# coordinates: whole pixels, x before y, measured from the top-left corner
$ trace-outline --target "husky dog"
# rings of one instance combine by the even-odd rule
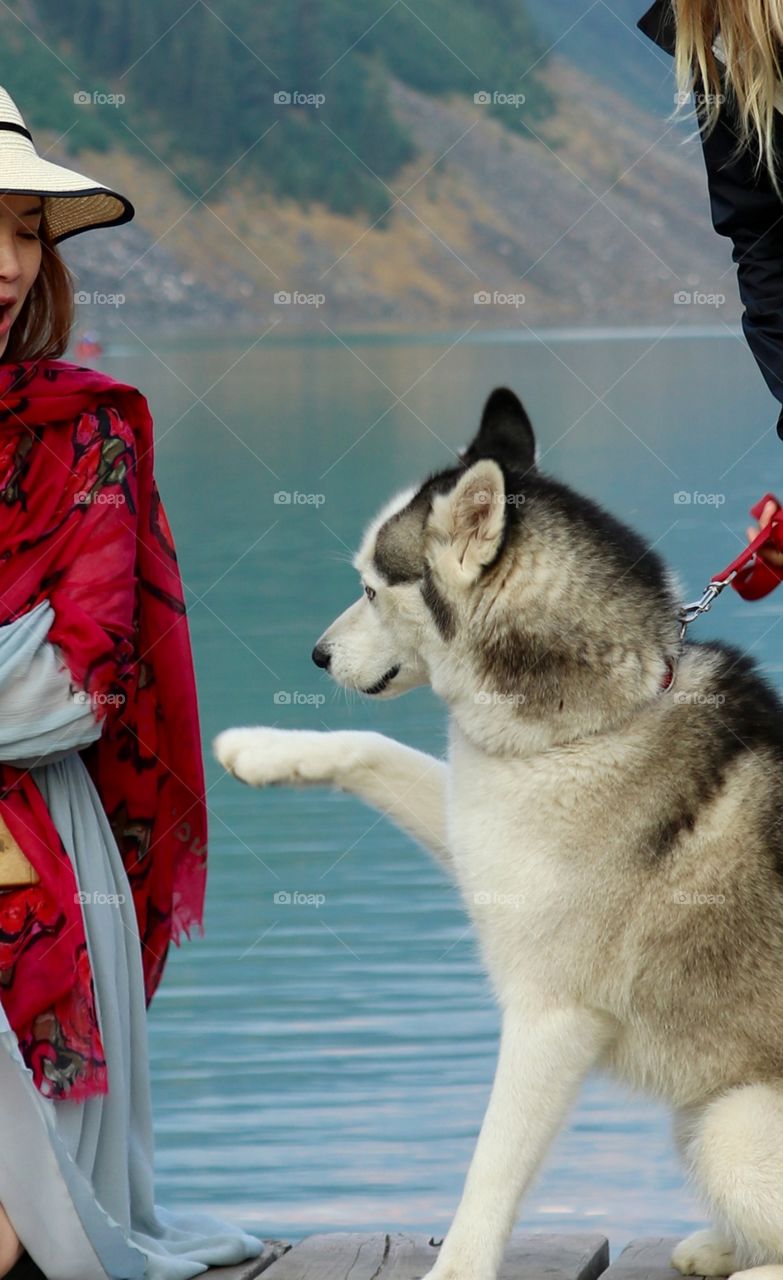
[[[380,700],[428,683],[449,709],[449,757],[443,762],[375,733],[233,728],[215,738],[215,756],[248,785],[330,785],[354,794],[390,817],[434,855],[462,893],[503,1018],[496,1075],[459,1206],[428,1280],[494,1280],[523,1195],[588,1071],[599,1069],[670,1104],[684,1168],[708,1206],[714,1225],[677,1245],[672,1262],[681,1273],[783,1280],[783,707],[771,687],[739,650],[720,643],[680,643],[677,582],[639,536],[591,501],[538,470],[532,424],[515,394],[501,387],[487,399],[477,436],[456,462],[390,502],[368,528],[355,561],[363,595],[322,633],[312,656],[339,684]]]

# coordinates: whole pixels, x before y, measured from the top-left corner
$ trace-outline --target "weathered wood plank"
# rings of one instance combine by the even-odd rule
[[[332,1233],[308,1237],[271,1265],[264,1280],[348,1280],[392,1280],[420,1280],[437,1260],[439,1244],[423,1235],[391,1233],[369,1235],[357,1233]],[[513,1236],[506,1249],[498,1280],[595,1280],[606,1269],[609,1259],[608,1244],[605,1237],[596,1234],[564,1235],[520,1234]]]
[[[595,1280],[609,1265],[609,1243],[605,1237],[597,1233],[565,1234],[556,1235],[547,1233],[515,1233],[507,1247],[499,1273],[499,1280],[551,1280]]]
[[[286,1252],[292,1248],[290,1242],[276,1240],[264,1240],[265,1250],[259,1258],[234,1266],[209,1268],[204,1276],[216,1280],[254,1280],[264,1272]]]
[[[631,1242],[611,1265],[606,1273],[605,1280],[681,1280],[680,1273],[671,1267],[670,1260],[673,1250],[680,1237],[651,1237],[638,1239]]]

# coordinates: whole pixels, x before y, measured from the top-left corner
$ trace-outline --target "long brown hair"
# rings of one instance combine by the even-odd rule
[[[4,361],[35,360],[61,357],[66,350],[74,320],[74,282],[70,271],[55,245],[49,241],[43,222],[39,235],[43,245],[40,268],[16,320],[11,328],[2,358]]]
[[[780,157],[775,155],[774,140],[775,90],[783,75],[781,64],[783,45],[783,0],[672,0],[676,18],[676,42],[675,63],[677,86],[683,98],[698,84],[697,108],[708,133],[714,128],[726,93],[732,98],[739,130],[739,148],[747,147],[755,154],[757,171],[765,161],[775,188],[780,196]],[[722,39],[726,58],[724,85],[712,45],[719,31]]]

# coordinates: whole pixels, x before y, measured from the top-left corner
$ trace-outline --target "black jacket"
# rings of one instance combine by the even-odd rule
[[[731,158],[737,143],[736,119],[728,102],[721,109],[717,125],[708,138],[702,137],[702,146],[706,163],[712,220],[716,231],[731,238],[733,245],[732,258],[737,265],[740,297],[745,307],[742,323],[745,336],[772,394],[783,406],[783,203],[775,191],[766,165],[755,175],[756,153],[746,150],[736,159]],[[639,29],[669,54],[674,54],[675,24],[671,0],[657,0],[638,22]],[[775,112],[776,153],[783,157],[783,114]],[[782,409],[777,424],[777,434],[783,440],[783,413]]]

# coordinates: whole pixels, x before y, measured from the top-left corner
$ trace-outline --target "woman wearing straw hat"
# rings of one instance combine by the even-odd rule
[[[188,629],[175,551],[153,476],[153,432],[146,399],[133,387],[62,359],[72,323],[73,287],[56,245],[73,234],[127,222],[135,212],[127,199],[89,177],[42,160],[11,96],[0,91],[0,1276],[74,1280],[145,1277],[149,1280],[186,1280],[212,1266],[258,1257],[264,1245],[237,1228],[205,1214],[168,1212],[155,1205],[145,1009],[160,980],[170,942],[201,923],[206,867],[206,811],[198,719]]]

